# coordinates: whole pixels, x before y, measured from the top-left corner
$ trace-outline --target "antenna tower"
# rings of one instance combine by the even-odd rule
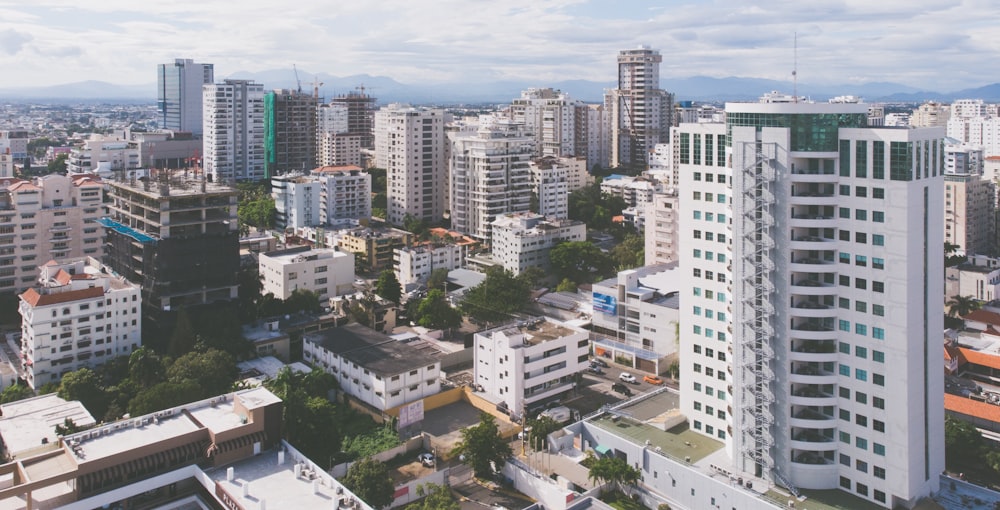
[[[794,34],[793,59],[793,69],[792,73],[793,81],[793,100],[796,104],[799,98],[797,92],[797,31]]]

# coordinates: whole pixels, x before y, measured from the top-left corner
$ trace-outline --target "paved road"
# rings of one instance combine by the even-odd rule
[[[637,377],[638,384],[626,384],[632,391],[634,396],[651,390],[658,387],[642,381],[642,374],[632,369],[609,363],[609,368],[603,368],[604,374],[595,374],[591,372],[584,372],[583,379],[577,389],[576,396],[564,400],[563,404],[579,411],[582,416],[598,409],[605,405],[617,402],[626,398],[622,394],[612,391],[612,384],[620,382],[619,374],[625,371]]]

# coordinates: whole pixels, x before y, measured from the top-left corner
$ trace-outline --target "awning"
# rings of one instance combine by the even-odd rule
[[[600,445],[598,445],[594,447],[595,451],[602,455],[606,455],[610,453],[611,449],[607,447]]]

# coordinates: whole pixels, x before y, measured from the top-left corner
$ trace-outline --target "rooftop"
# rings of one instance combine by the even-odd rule
[[[55,425],[63,425],[66,419],[71,419],[77,426],[86,427],[94,425],[96,421],[79,401],[67,401],[54,394],[49,394],[0,405],[0,436],[7,451],[15,455],[19,452],[32,450],[44,444],[57,445],[57,437],[55,433]]]
[[[155,199],[167,199],[174,197],[204,195],[234,195],[238,192],[235,188],[214,182],[208,182],[204,180],[185,178],[180,171],[174,174],[167,182],[167,186],[161,187],[160,181],[144,182],[139,181],[133,182],[112,181],[108,183],[113,188],[120,188]]]
[[[534,319],[522,320],[478,333],[477,336],[491,337],[494,333],[502,333],[507,336],[523,335],[525,344],[534,345],[585,332],[579,329],[570,327],[562,323],[545,318],[536,318]]]
[[[428,366],[438,362],[440,357],[440,352],[425,342],[416,342],[406,343],[398,341],[384,334],[361,325],[352,323],[344,326],[326,329],[305,335],[304,341],[317,344],[327,351],[337,354],[373,372],[386,376],[396,375],[419,367]]]

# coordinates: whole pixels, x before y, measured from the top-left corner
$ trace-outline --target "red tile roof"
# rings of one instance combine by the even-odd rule
[[[363,169],[359,166],[355,165],[340,165],[338,166],[327,166],[319,167],[313,170],[313,173],[335,173],[339,172],[360,171]]]
[[[1000,356],[964,348],[959,348],[962,356],[966,359],[968,363],[987,367],[1000,370]]]
[[[957,359],[959,365],[966,363],[967,359],[963,356],[960,348],[953,346],[949,346],[945,345],[944,348],[944,357],[945,361],[950,361],[953,359]]]
[[[78,300],[96,298],[104,295],[104,288],[99,286],[84,289],[48,294],[39,294],[35,289],[31,288],[24,292],[20,297],[33,307],[50,305],[70,302]]]
[[[982,322],[987,324],[991,324],[996,326],[1000,326],[1000,314],[999,314],[985,310],[976,310],[962,317],[965,320],[969,320],[977,322]]]
[[[55,276],[54,279],[61,284],[64,285],[68,284],[72,278],[70,274],[64,270],[60,269]]]
[[[945,409],[952,412],[968,416],[987,420],[1000,423],[1000,406],[974,400],[969,398],[945,393],[944,397]]]

